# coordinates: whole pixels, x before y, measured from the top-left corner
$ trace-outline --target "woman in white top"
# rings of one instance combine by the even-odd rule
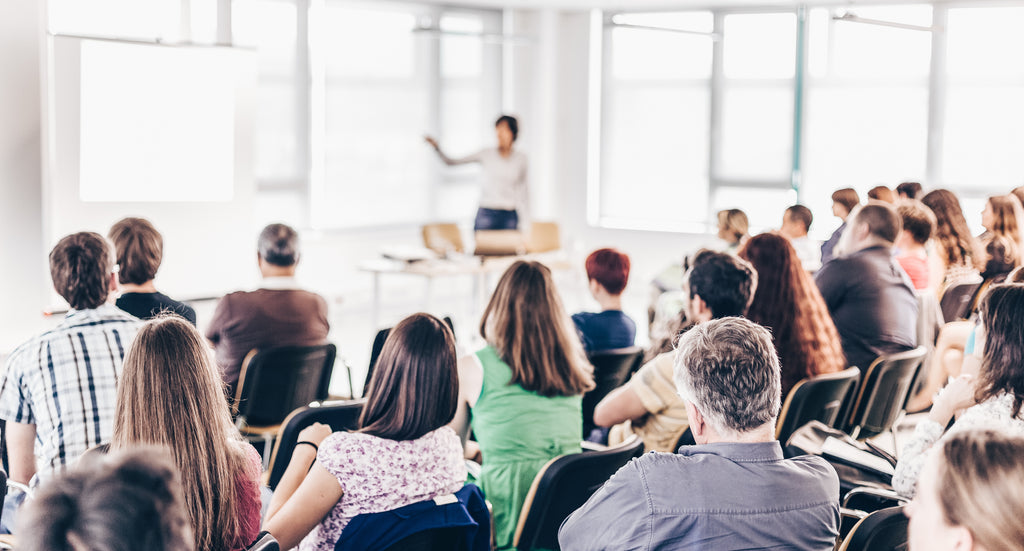
[[[429,135],[424,140],[433,147],[442,161],[449,166],[471,163],[480,163],[483,171],[483,183],[479,207],[474,224],[474,230],[488,230],[519,229],[527,219],[529,198],[527,180],[527,159],[524,153],[512,148],[518,134],[518,123],[515,117],[503,115],[496,120],[495,127],[498,144],[497,148],[488,148],[463,158],[449,158],[440,148],[436,140]]]

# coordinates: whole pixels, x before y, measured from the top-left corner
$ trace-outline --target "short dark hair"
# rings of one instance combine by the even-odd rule
[[[690,263],[691,267],[687,274],[690,298],[699,295],[711,311],[713,318],[745,315],[753,297],[757,282],[756,272],[748,262],[727,254],[704,249],[697,252]]]
[[[897,211],[901,219],[903,229],[910,233],[911,236],[916,243],[923,245],[930,239],[935,230],[937,222],[934,214],[929,208],[919,201],[915,200],[905,200],[897,204]]]
[[[880,201],[872,201],[860,207],[854,216],[854,224],[867,223],[870,234],[891,243],[895,242],[902,228],[902,222],[895,208],[888,203]]]
[[[188,518],[185,513],[180,484],[168,450],[160,448],[144,447],[109,455],[94,454],[82,460],[63,474],[44,484],[18,515],[18,549],[28,551],[74,551],[78,549],[111,550],[143,549],[155,551],[192,550],[194,545]]]
[[[610,295],[620,295],[627,285],[630,268],[630,259],[628,255],[617,250],[609,248],[604,248],[592,252],[587,258],[585,264],[588,279],[597,281]]]
[[[852,211],[860,202],[859,196],[853,188],[843,188],[833,192],[831,196],[832,201],[845,207],[848,211]]]
[[[458,399],[457,359],[453,334],[447,324],[429,314],[417,313],[404,319],[392,329],[382,349],[367,391],[368,398],[360,418],[361,431],[382,438],[394,440],[414,440],[451,422],[455,415]]]
[[[120,267],[119,280],[122,284],[143,284],[154,279],[162,260],[162,236],[148,220],[141,218],[129,217],[121,220],[114,224],[108,234],[114,245],[117,263]]]
[[[275,223],[267,226],[263,229],[259,237],[258,246],[259,256],[266,262],[275,266],[286,267],[295,265],[298,260],[299,252],[299,241],[297,232],[289,226],[281,223]]]
[[[55,290],[67,301],[72,309],[81,310],[97,308],[106,302],[109,292],[109,277],[113,269],[113,261],[108,244],[102,236],[94,232],[81,232],[63,237],[51,251],[49,257],[50,271]]]
[[[908,181],[900,184],[896,187],[897,194],[902,195],[909,199],[917,199],[917,196],[922,192],[922,185],[917,182]]]
[[[786,212],[790,219],[803,223],[805,230],[809,230],[810,227],[813,221],[813,215],[810,209],[803,205],[797,204],[787,208]]]
[[[495,127],[499,126],[500,124],[505,123],[508,127],[512,134],[513,141],[516,141],[518,136],[519,128],[517,119],[515,117],[508,115],[501,115],[495,122]]]

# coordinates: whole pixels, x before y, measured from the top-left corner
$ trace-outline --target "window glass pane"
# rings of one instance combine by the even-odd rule
[[[191,40],[196,43],[203,44],[215,44],[217,38],[218,0],[189,0]]]
[[[304,172],[304,163],[297,142],[297,120],[300,115],[296,89],[291,80],[286,79],[278,81],[261,80],[258,90],[258,100],[256,117],[255,162],[254,175],[257,180],[298,180]]]
[[[455,34],[442,34],[441,39],[441,60],[442,76],[446,78],[453,77],[480,77],[482,72],[483,42],[482,38],[478,36],[462,36]],[[483,23],[479,16],[460,15],[446,15],[441,18],[440,27],[443,31],[449,31],[455,33],[463,33],[476,34],[483,32]]]
[[[724,69],[726,78],[790,78],[794,76],[796,44],[796,19],[794,14],[754,14],[730,15],[725,18],[724,49]]]
[[[693,78],[709,78],[711,71],[712,39],[708,36],[685,34],[654,30],[617,27],[611,30],[611,77],[617,79],[650,79],[663,80]],[[713,24],[711,13],[703,12],[688,13],[636,14],[616,15],[614,19],[616,23],[675,28],[704,32],[711,32]]]
[[[296,58],[297,39],[296,34],[298,12],[294,3],[278,0],[235,0],[232,9],[232,30],[234,42],[241,46],[257,48],[260,78],[275,75],[294,74]]]
[[[788,84],[783,86],[759,87],[729,87],[723,93],[722,141],[719,156],[719,173],[715,176],[733,179],[751,179],[758,180],[775,179],[788,181],[791,169],[793,112],[793,95],[792,86]]]
[[[1020,61],[1019,53],[1024,51],[1024,35],[1021,31],[1024,26],[1024,7],[951,9],[948,18],[948,74],[952,77],[1024,77],[1024,64]]]
[[[811,51],[809,68],[811,76],[866,77],[926,77],[929,69],[931,33],[872,24],[833,20],[831,15],[842,15],[846,10],[832,10],[819,8],[812,11],[810,34]],[[923,26],[931,26],[931,7],[924,5],[907,6],[859,7],[855,11],[856,15],[864,19],[871,19]]]
[[[414,74],[416,65],[414,52],[418,44],[413,33],[416,19],[414,14],[395,11],[379,11],[350,8],[327,3],[323,12],[323,51],[334,55],[325,55],[328,75],[336,77],[367,78],[411,78]]]
[[[1024,84],[1014,86],[964,85],[951,86],[947,93],[947,110],[946,114],[943,158],[944,162],[943,179],[946,185],[958,188],[1000,188],[1007,191],[1024,183]]]
[[[714,212],[726,209],[738,208],[746,212],[751,228],[751,234],[778,228],[781,224],[782,215],[786,208],[796,203],[796,192],[791,189],[766,189],[731,187],[721,187],[716,189],[713,207]]]
[[[129,0],[49,0],[47,8],[50,32],[56,34],[72,34],[116,38],[150,40],[160,39],[171,41],[179,39],[180,4],[178,0],[153,0],[149,1]]]

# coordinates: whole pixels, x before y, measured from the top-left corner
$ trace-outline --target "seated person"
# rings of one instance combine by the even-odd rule
[[[834,251],[839,242],[840,238],[845,231],[847,220],[853,209],[859,205],[860,201],[858,194],[853,188],[844,188],[835,191],[831,196],[833,202],[832,207],[833,214],[842,221],[841,225],[835,230],[831,236],[821,247],[821,255],[820,259],[823,266],[835,256]]]
[[[175,300],[157,291],[154,285],[154,279],[162,261],[162,236],[148,220],[140,218],[126,218],[116,222],[107,235],[115,246],[116,261],[119,266],[118,275],[121,293],[116,302],[117,307],[143,320],[150,319],[164,312],[172,312],[186,318],[194,327],[197,322],[195,310],[186,304]]]
[[[1022,252],[1021,228],[1019,224],[1024,223],[1024,211],[1016,197],[1011,195],[989,197],[982,213],[982,224],[986,231],[979,239],[985,249],[986,263],[981,275],[985,279],[994,279],[1000,281],[1021,262]]]
[[[954,435],[929,457],[921,474],[916,497],[904,510],[909,522],[909,550],[914,551],[967,551],[1024,549],[1024,533],[1019,525],[1024,512],[1024,464],[1019,459],[1024,456],[1024,438],[1007,435],[991,428]]]
[[[460,437],[448,425],[456,416],[459,390],[454,337],[445,323],[427,314],[414,314],[400,322],[389,334],[371,379],[366,402],[359,421],[360,431],[333,433],[327,425],[317,423],[301,431],[291,459],[270,503],[264,526],[279,542],[282,549],[333,550],[346,525],[357,515],[387,511],[457,491],[465,484],[467,474]]]
[[[851,213],[841,247],[842,255],[824,265],[814,278],[839,333],[848,365],[859,367],[864,374],[869,365],[880,356],[913,349],[917,344],[917,300],[909,278],[892,256],[893,245],[901,230],[901,222],[894,207],[886,203],[872,202]]]
[[[801,456],[785,460],[780,443],[774,438],[777,418],[781,408],[780,369],[769,330],[743,318],[731,317],[701,323],[682,336],[674,363],[674,382],[685,403],[696,445],[680,447],[679,453],[648,453],[627,463],[560,526],[559,543],[562,550],[679,549],[793,549],[831,551],[834,547],[839,527],[839,480],[834,468],[819,456]]]
[[[916,200],[921,195],[922,189],[921,183],[910,181],[897,185],[896,190],[898,199]]]
[[[724,243],[724,252],[734,253],[745,241],[749,236],[749,223],[748,218],[745,212],[739,209],[728,209],[717,212],[718,227],[717,236]]]
[[[814,272],[821,267],[821,243],[808,237],[808,230],[814,218],[810,209],[802,205],[793,205],[785,210],[779,233],[790,241],[804,270]]]
[[[581,337],[585,350],[590,352],[630,347],[634,345],[636,327],[634,321],[622,311],[621,295],[627,283],[630,269],[630,258],[625,254],[613,249],[604,248],[593,252],[586,258],[586,270],[591,294],[601,307],[602,312],[596,313],[583,312],[572,315],[572,319]]]
[[[909,276],[915,290],[921,291],[929,288],[929,263],[926,245],[933,235],[937,223],[934,215],[929,208],[919,201],[903,201],[897,205],[897,210],[902,222],[902,229],[895,242],[896,254],[896,259],[900,265]]]
[[[110,455],[92,454],[66,472],[40,487],[19,516],[17,549],[24,551],[82,551],[105,550],[192,551],[194,547],[189,520],[186,514],[177,471],[163,449],[143,447]]]
[[[609,444],[613,445],[625,440],[631,433],[639,434],[645,443],[645,449],[670,452],[675,450],[675,444],[688,426],[685,404],[678,394],[672,379],[674,352],[666,352],[659,355],[642,367],[626,384],[611,392],[595,407],[594,420],[596,425],[607,427],[615,425],[609,433]],[[684,285],[688,302],[686,309],[687,318],[697,324],[722,317],[745,315],[753,297],[757,285],[756,274],[750,264],[729,254],[702,250],[695,256]]]
[[[260,289],[250,292],[241,291],[226,295],[219,302],[205,334],[216,350],[216,360],[227,388],[228,396],[234,397],[242,361],[251,350],[287,346],[308,346],[324,344],[329,330],[326,301],[320,295],[300,289],[295,277],[299,254],[298,234],[290,227],[283,224],[270,224],[261,232],[258,243],[258,264],[263,279]]]
[[[891,189],[886,186],[879,185],[869,190],[867,195],[870,200],[880,201],[895,205],[896,200],[896,196]]]

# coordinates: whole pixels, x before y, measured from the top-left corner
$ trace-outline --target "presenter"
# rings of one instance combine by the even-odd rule
[[[518,123],[515,117],[503,115],[495,122],[496,135],[498,144],[496,148],[487,148],[466,157],[453,159],[447,156],[440,148],[436,140],[430,136],[425,137],[426,142],[433,147],[442,161],[449,166],[471,163],[480,163],[482,167],[482,188],[480,202],[474,225],[474,230],[508,230],[525,229],[528,221],[528,205],[529,199],[527,179],[527,156],[520,151],[512,148],[518,134]]]

